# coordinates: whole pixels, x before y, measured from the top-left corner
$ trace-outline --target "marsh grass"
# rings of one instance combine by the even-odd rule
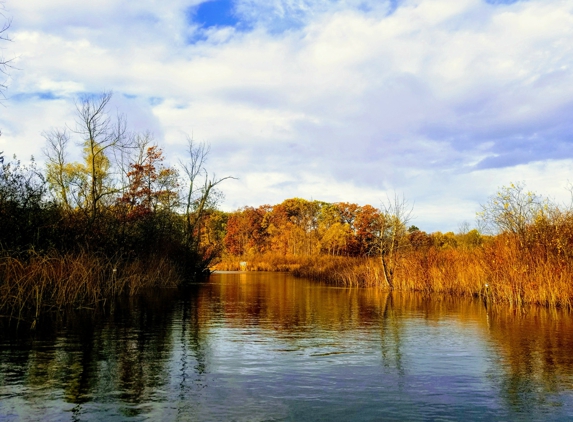
[[[309,265],[311,261],[314,261],[314,257],[303,256],[283,255],[276,253],[268,253],[264,254],[247,257],[225,256],[215,265],[210,269],[221,271],[239,271],[243,270],[250,271],[289,272],[295,271],[303,265]],[[241,262],[246,262],[246,267],[241,268]]]
[[[411,249],[401,253],[396,271],[394,290],[479,297],[489,304],[508,304],[515,306],[534,304],[549,307],[560,307],[573,309],[573,266],[569,259],[547,254],[538,249],[524,249],[515,241],[501,237],[484,245],[470,248],[441,248],[431,247],[421,250]],[[377,287],[388,289],[384,279],[379,258],[360,258],[327,256],[323,255],[298,257],[266,254],[247,260],[247,271],[292,271],[296,276],[343,286]],[[227,257],[215,269],[239,270],[240,259]]]
[[[4,318],[29,321],[34,325],[42,312],[67,308],[95,307],[114,297],[122,295],[134,295],[142,289],[150,287],[176,287],[180,281],[173,265],[166,259],[134,260],[126,262],[83,252],[72,254],[61,254],[54,252],[43,254],[28,252],[25,257],[19,258],[7,253],[0,256],[0,316]]]

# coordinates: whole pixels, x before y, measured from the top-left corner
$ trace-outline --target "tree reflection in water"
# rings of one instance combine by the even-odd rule
[[[138,297],[122,299],[103,312],[78,311],[59,314],[44,320],[34,333],[14,332],[5,327],[0,335],[0,419],[14,417],[23,419],[41,416],[97,419],[106,418],[213,419],[222,418],[291,419],[347,416],[368,419],[393,416],[414,419],[422,413],[435,417],[524,417],[563,417],[573,401],[573,318],[569,312],[533,308],[519,311],[503,307],[486,309],[479,300],[382,292],[377,289],[337,288],[299,280],[284,274],[229,273],[213,275],[211,282],[181,290],[147,292]]]

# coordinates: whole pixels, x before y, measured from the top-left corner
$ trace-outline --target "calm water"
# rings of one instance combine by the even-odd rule
[[[106,313],[94,316],[92,311],[60,316],[43,324],[34,334],[4,330],[0,335],[0,420],[215,420],[256,421],[353,420],[573,420],[573,319],[570,314],[534,309],[522,314],[506,309],[486,309],[480,301],[402,294],[389,295],[374,289],[343,289],[313,284],[284,274],[256,273],[221,273],[184,294],[176,291],[154,292],[119,303]]]

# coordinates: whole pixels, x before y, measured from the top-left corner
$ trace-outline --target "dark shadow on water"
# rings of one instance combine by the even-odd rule
[[[569,313],[533,308],[524,313],[505,308],[484,307],[480,300],[383,292],[377,289],[335,288],[292,278],[287,274],[216,273],[208,283],[191,284],[181,289],[147,291],[135,297],[123,297],[98,310],[75,310],[50,314],[33,330],[3,326],[0,332],[0,419],[14,414],[25,420],[43,416],[54,419],[187,419],[192,415],[205,420],[241,419],[252,420],[313,420],[331,418],[374,420],[384,417],[391,419],[456,418],[466,415],[470,419],[504,418],[557,419],[570,415],[573,399],[573,320]]]

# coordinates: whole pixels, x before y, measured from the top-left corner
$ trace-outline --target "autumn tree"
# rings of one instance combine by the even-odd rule
[[[356,204],[340,202],[342,203],[322,204],[319,215],[319,233],[321,249],[327,253],[333,255],[338,255],[351,256],[358,255],[360,247],[357,236],[356,219],[361,207]]]
[[[264,227],[265,214],[267,210],[264,206],[258,208],[246,207],[231,214],[228,219],[227,226],[227,232],[224,240],[225,246],[230,253],[236,256],[243,256],[251,252],[256,253],[260,253],[264,251],[266,247],[266,242],[268,235]]]
[[[282,255],[287,255],[291,251],[290,242],[292,224],[282,204],[278,204],[270,207],[265,215],[262,223],[268,235],[268,246],[271,251],[278,253]]]
[[[357,242],[357,255],[362,256],[368,255],[372,250],[376,249],[377,241],[380,230],[380,222],[381,220],[380,211],[371,205],[364,205],[357,210],[357,214],[354,222],[356,242]]]
[[[164,159],[162,150],[156,144],[150,145],[147,138],[143,142],[139,140],[139,153],[135,162],[131,163],[127,175],[128,182],[121,197],[119,197],[118,202],[127,206],[129,219],[139,218],[154,213],[159,209],[173,210],[178,203],[178,173],[176,169],[163,165]]]
[[[306,256],[322,253],[341,256],[367,256],[377,244],[378,234],[380,230],[380,211],[369,205],[361,206],[350,203],[329,203],[318,201],[310,201],[299,198],[291,198],[273,206],[266,205],[258,208],[247,207],[231,214],[228,221],[225,243],[228,252],[234,255],[243,255],[250,252],[257,253],[272,251],[285,255]]]
[[[347,223],[336,222],[330,226],[321,237],[320,243],[321,241],[322,248],[326,250],[329,255],[349,255],[349,247],[354,237],[350,225]]]
[[[528,228],[532,226],[538,218],[542,218],[548,207],[548,202],[544,199],[533,192],[525,190],[525,185],[522,183],[513,183],[508,186],[502,187],[496,195],[490,198],[486,203],[481,206],[481,210],[478,214],[478,220],[483,230],[496,234],[501,233],[509,233],[517,238],[521,247],[526,247],[527,243]]]
[[[430,235],[432,245],[439,249],[455,249],[458,245],[458,240],[455,234],[452,232],[443,233],[438,230]]]
[[[316,201],[310,201],[299,198],[294,198],[283,201],[282,206],[290,224],[291,237],[290,239],[292,255],[312,255],[319,250],[318,234],[317,230],[320,211],[323,203]]]
[[[421,250],[423,251],[428,249],[432,244],[432,237],[425,232],[418,229],[419,230],[409,230],[408,236],[408,240],[413,250],[419,251]]]
[[[67,158],[67,152],[70,142],[70,131],[66,129],[53,129],[43,133],[47,145],[44,150],[47,160],[47,179],[56,198],[67,208],[80,208],[88,218],[88,225],[92,226],[99,214],[104,203],[108,204],[113,201],[113,196],[119,193],[119,188],[113,179],[112,166],[112,159],[117,151],[131,148],[132,144],[131,139],[126,136],[126,127],[125,118],[120,115],[113,117],[107,111],[112,95],[109,91],[96,96],[85,96],[76,103],[76,127],[72,132],[80,136],[78,144],[82,147],[84,163],[68,163]]]
[[[471,249],[482,245],[484,240],[480,232],[476,229],[472,229],[467,231],[458,233],[456,236],[458,240],[457,243],[460,246],[467,249]]]
[[[339,207],[335,204],[326,204],[322,208],[318,218],[318,234],[320,241],[321,252],[325,252],[331,255],[337,255],[345,251],[346,241],[346,236],[340,237],[340,228],[343,227],[342,220]],[[341,247],[345,249],[341,252]]]
[[[224,249],[224,239],[226,235],[226,228],[229,217],[228,213],[215,209],[211,209],[205,215],[200,234],[200,248],[203,252],[205,259],[210,262],[219,257]]]
[[[396,270],[400,265],[400,260],[402,252],[409,246],[407,226],[411,217],[412,207],[408,205],[405,199],[395,195],[393,199],[389,199],[383,204],[379,219],[379,230],[376,237],[376,242],[374,246],[374,251],[380,256],[384,278],[387,285],[390,289],[394,289],[394,278]]]
[[[229,217],[227,222],[226,233],[224,240],[226,250],[231,254],[237,256],[241,256],[245,253],[248,240],[248,233],[244,226],[240,213],[241,212],[234,212]]]

